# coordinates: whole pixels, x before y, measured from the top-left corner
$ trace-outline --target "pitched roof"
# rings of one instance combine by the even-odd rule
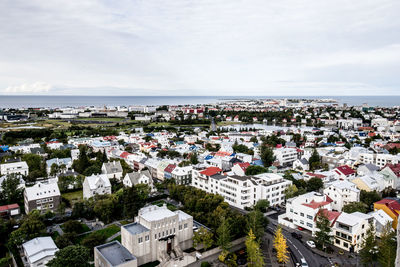
[[[326,210],[328,209],[322,209],[318,211],[317,216],[315,216],[314,220],[316,220],[318,215],[322,213],[325,217],[326,216],[331,223],[331,227],[334,224],[341,213],[341,212]]]
[[[387,167],[391,169],[396,176],[400,177],[400,164],[388,164],[384,167],[386,168]]]
[[[346,176],[351,175],[355,173],[355,171],[348,166],[346,165],[341,166],[337,167],[335,171],[339,174],[338,171],[345,175]]]
[[[8,205],[0,206],[0,212],[5,211],[12,210],[10,209],[15,209],[19,208],[19,205],[17,204],[12,204]]]
[[[177,166],[173,164],[169,164],[164,170],[166,172],[171,173],[176,167]]]
[[[381,204],[387,206],[393,213],[395,215],[398,217],[399,216],[400,208],[400,199],[394,198],[386,198],[374,203],[375,204]]]
[[[200,172],[200,174],[206,175],[207,176],[211,176],[219,173],[223,170],[217,167],[208,167],[208,168]]]
[[[250,163],[246,162],[242,163],[236,163],[233,165],[238,165],[243,171],[247,171],[246,170],[250,165]]]
[[[103,165],[105,168],[107,174],[122,172],[123,171],[122,168],[120,161],[112,161],[114,162],[104,163],[103,164]]]

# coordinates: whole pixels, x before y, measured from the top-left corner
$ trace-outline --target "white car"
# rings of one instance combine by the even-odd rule
[[[316,247],[314,241],[310,240],[306,241],[306,243],[309,247],[314,248]]]
[[[301,258],[301,267],[308,267],[308,265],[305,259],[303,258]]]

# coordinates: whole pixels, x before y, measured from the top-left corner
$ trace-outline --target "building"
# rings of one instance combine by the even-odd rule
[[[182,167],[176,166],[171,173],[171,178],[174,179],[176,184],[183,185],[190,185],[192,182],[192,172],[193,168],[192,166],[188,166]]]
[[[111,194],[111,184],[109,179],[107,175],[105,174],[96,174],[98,175],[94,175],[86,177],[83,183],[83,197],[84,199],[88,199],[97,195]]]
[[[52,158],[54,159],[47,160],[46,163],[46,170],[49,175],[51,172],[51,168],[54,164],[59,167],[63,166],[64,165],[66,170],[72,167],[72,159],[70,158]]]
[[[245,176],[246,171],[247,169],[250,165],[251,164],[247,162],[243,162],[241,163],[235,163],[231,169],[234,174],[240,176]]]
[[[24,202],[26,215],[33,210],[40,210],[41,212],[52,211],[52,212],[56,211],[61,202],[61,195],[57,183],[50,183],[46,184],[39,182],[31,187],[26,187],[24,193]]]
[[[332,209],[337,211],[341,211],[344,205],[348,204],[352,202],[359,202],[360,200],[360,191],[355,184],[344,180],[343,181],[339,180],[336,181],[328,185],[323,191],[324,194],[328,196],[333,200],[332,205]]]
[[[374,227],[375,225],[375,231],[377,236],[380,237],[383,231],[385,226],[389,223],[392,227],[393,221],[393,219],[381,209],[378,209],[378,210],[368,213],[370,215],[374,218],[374,223],[375,221]]]
[[[151,190],[151,191],[155,191],[154,190],[153,180],[148,170],[144,171],[141,171],[137,172],[127,173],[124,178],[123,181],[124,186],[131,187],[138,184],[147,184]]]
[[[45,266],[49,261],[55,257],[55,253],[59,250],[51,237],[38,237],[22,244],[23,251],[24,255],[24,260],[26,260],[28,266],[32,267]]]
[[[123,247],[119,241],[115,241],[102,245],[98,246],[94,248],[95,267],[137,267],[137,261],[136,257],[131,254],[124,246]]]
[[[355,178],[356,174],[356,170],[355,172],[353,169],[346,165],[342,165],[344,166],[340,166],[334,169],[334,171],[336,174],[337,179],[351,180],[351,179]]]
[[[113,162],[103,163],[102,168],[102,174],[103,174],[107,175],[108,179],[117,179],[119,182],[123,177],[123,170],[120,161],[111,161]]]
[[[161,266],[173,266],[182,267],[194,262],[196,258],[182,251],[192,247],[193,243],[193,217],[179,210],[172,212],[164,205],[160,207],[154,205],[150,205],[139,210],[138,216],[135,218],[135,222],[121,227],[121,240],[122,246],[117,242],[112,242],[95,248],[95,266],[113,266],[136,267],[150,262],[159,261]]]
[[[242,209],[246,207],[251,207],[256,204],[258,200],[267,199],[270,203],[270,205],[275,206],[284,203],[284,190],[293,183],[292,182],[283,178],[282,176],[272,173],[265,173],[254,176],[221,175],[221,169],[214,167],[210,167],[202,171],[194,170],[192,186],[198,188],[207,192],[221,195],[227,203],[235,207]]]
[[[11,218],[12,216],[16,216],[20,215],[20,208],[18,204],[10,204],[8,205],[0,206],[0,217],[3,218]]]
[[[392,226],[395,231],[397,228],[398,221],[398,217],[400,213],[400,199],[396,198],[386,198],[374,203],[374,211],[381,210],[383,210],[389,217],[393,219]]]
[[[351,213],[351,214],[343,212],[339,216],[334,224],[332,231],[334,232],[334,245],[344,250],[352,252],[359,252],[362,247],[362,243],[368,229],[371,223],[373,223],[373,217],[370,215],[358,212]]]
[[[293,148],[289,148],[281,147],[283,148],[278,148],[273,151],[274,155],[281,166],[292,166],[293,162],[294,162],[297,160],[298,156],[297,149]]]
[[[24,161],[20,161],[22,162],[16,162],[10,163],[0,164],[0,171],[1,175],[20,174],[26,176],[29,174],[29,168],[26,162]]]

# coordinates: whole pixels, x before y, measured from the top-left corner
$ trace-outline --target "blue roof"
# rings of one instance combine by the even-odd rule
[[[213,158],[213,156],[211,155],[207,155],[205,158],[205,160],[209,160]]]
[[[0,149],[4,151],[5,152],[9,150],[9,146],[5,145],[4,146],[0,146]]]
[[[252,162],[252,165],[259,166],[263,166],[263,164],[262,160],[256,160]]]
[[[232,157],[236,155],[236,153],[233,153],[229,156],[233,156]]]

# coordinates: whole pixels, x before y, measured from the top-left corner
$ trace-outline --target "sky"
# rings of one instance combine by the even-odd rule
[[[400,95],[400,0],[342,0],[326,1],[304,0],[166,0],[67,0],[1,0],[0,8],[0,94],[17,95],[186,95],[251,96],[296,95]]]

